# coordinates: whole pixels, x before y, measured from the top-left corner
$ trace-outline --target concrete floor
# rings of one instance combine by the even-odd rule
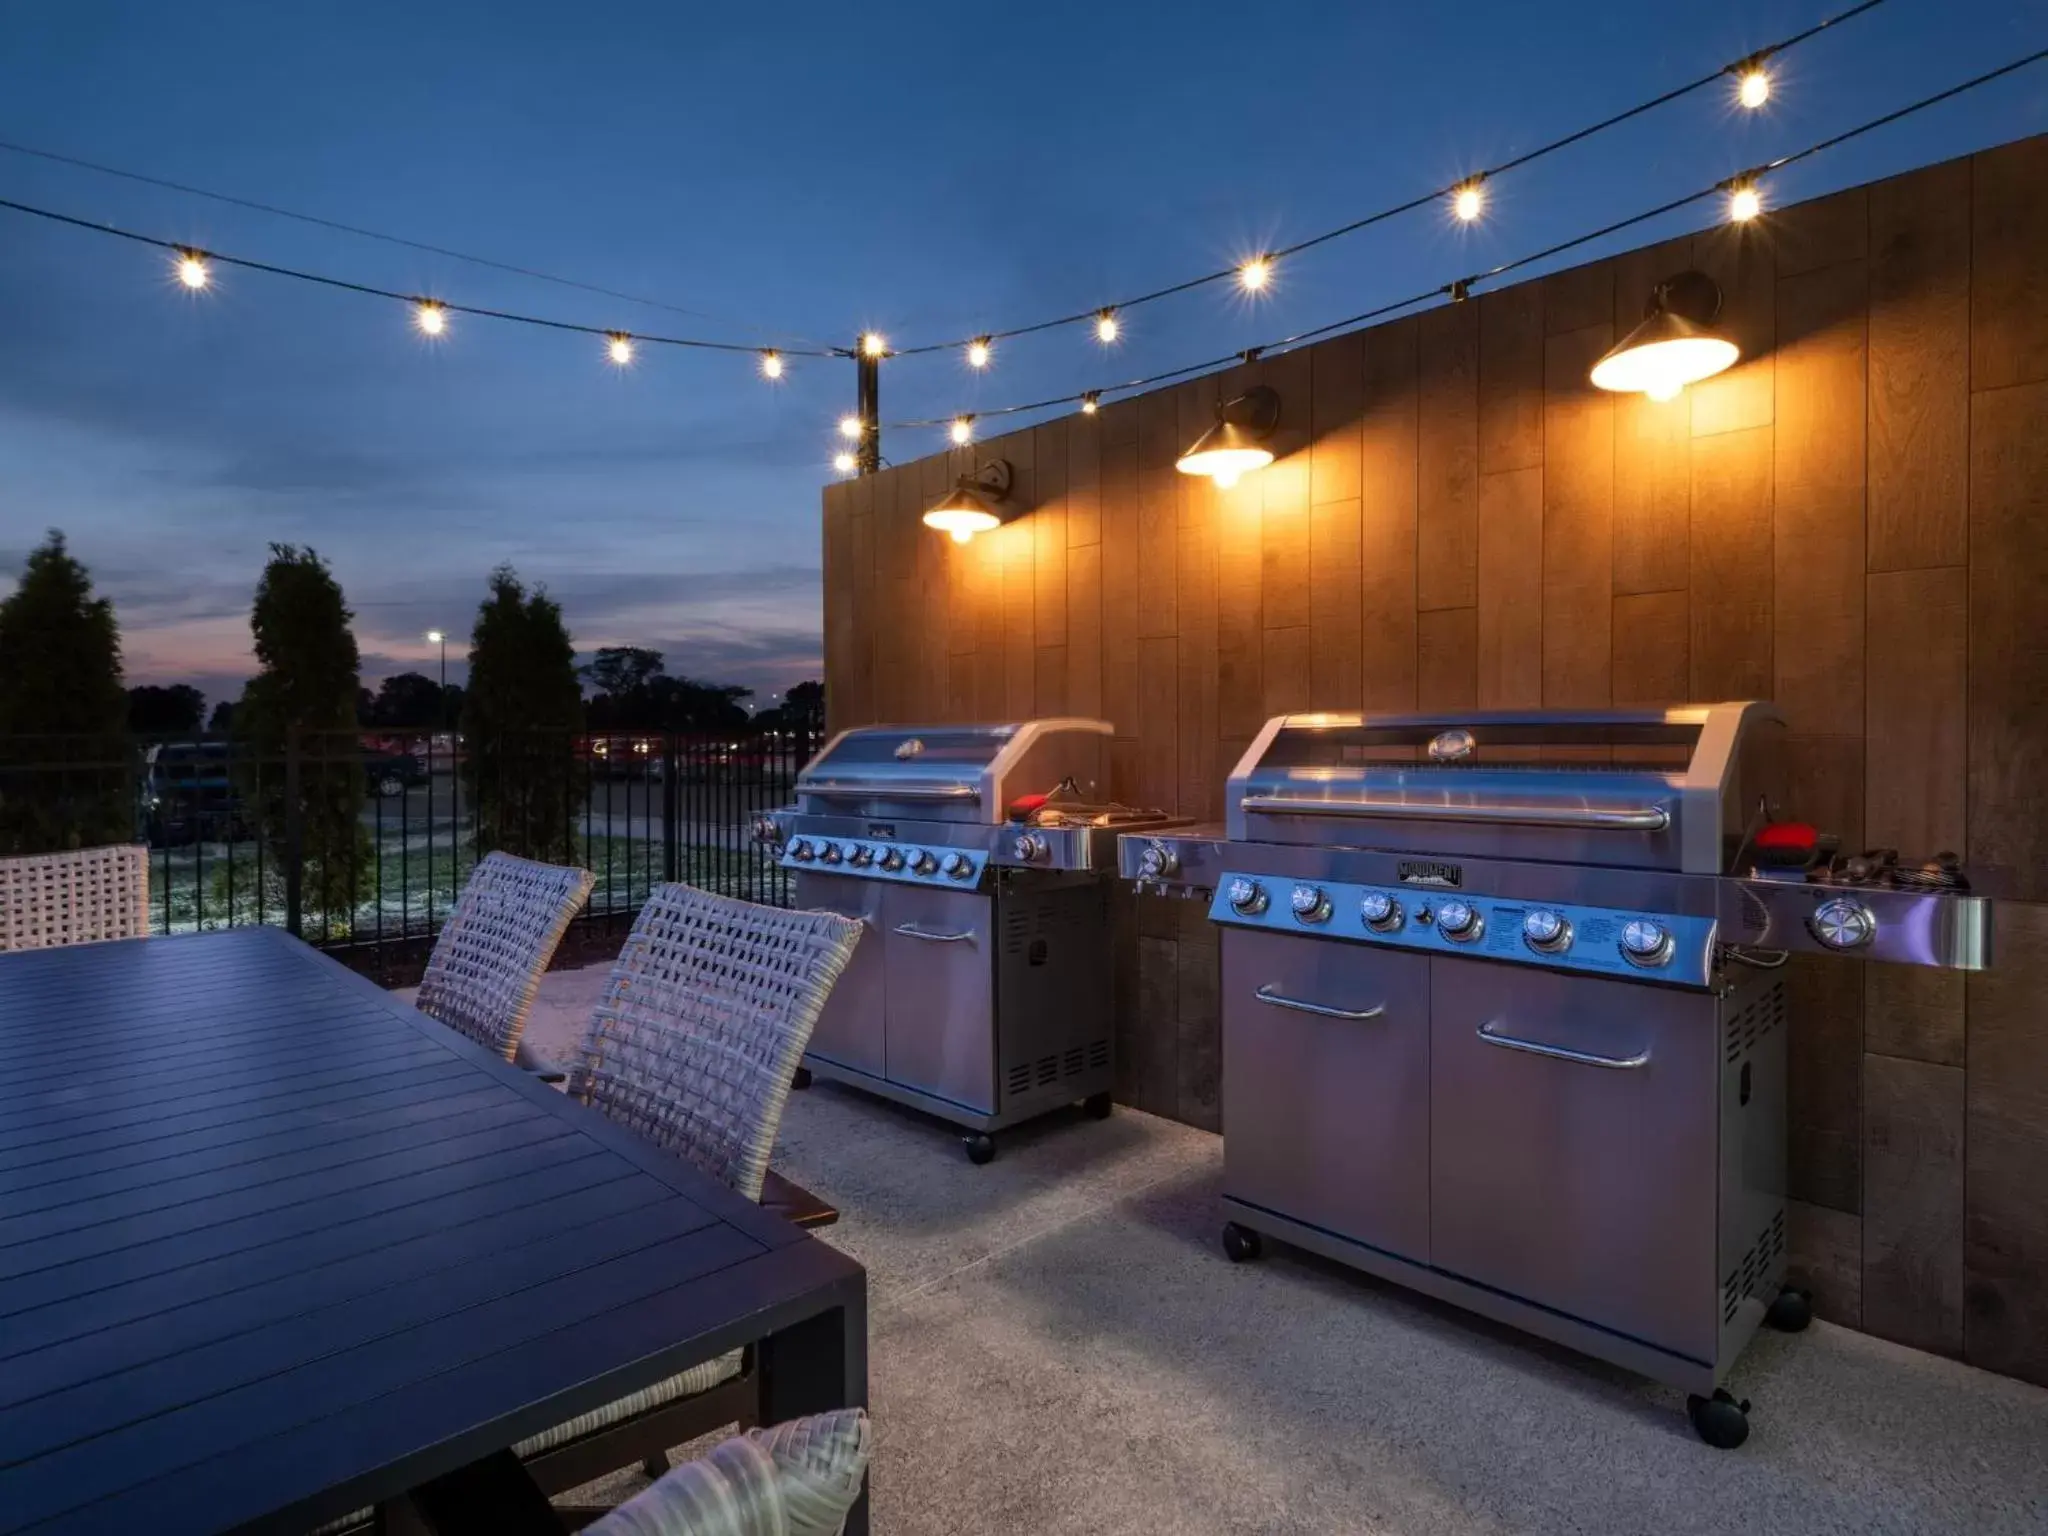
[[[791,1098],[775,1166],[843,1209],[825,1238],[864,1262],[870,1275],[875,1531],[891,1536],[1075,1532],[1269,1533],[1746,1532],[2048,1532],[2048,1392],[1821,1323],[1799,1337],[1759,1336],[1732,1385],[1755,1403],[1748,1446],[1716,1453],[1691,1436],[1678,1393],[1271,1243],[1264,1262],[1234,1267],[1217,1250],[1220,1139],[1128,1110],[1100,1123],[1065,1115],[1007,1134],[994,1164],[972,1167],[948,1127],[823,1083]],[[531,1033],[535,1046],[564,1055],[602,980],[596,969],[550,975]],[[637,1473],[604,1485],[613,1499],[642,1486]]]

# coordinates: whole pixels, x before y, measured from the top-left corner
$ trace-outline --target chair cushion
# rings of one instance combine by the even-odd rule
[[[755,1430],[725,1442],[700,1459],[674,1469],[645,1491],[586,1529],[593,1536],[828,1536],[839,1529],[861,1489],[871,1450],[870,1423],[864,1409],[847,1409]]]
[[[597,1431],[611,1427],[656,1408],[702,1393],[739,1374],[743,1361],[742,1352],[735,1350],[576,1418],[517,1444],[513,1451],[523,1459],[550,1450]]]

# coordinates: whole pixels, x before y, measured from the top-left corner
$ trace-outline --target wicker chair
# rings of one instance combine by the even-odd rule
[[[477,864],[439,935],[415,1000],[415,1007],[510,1060],[515,1059],[539,983],[568,926],[592,888],[595,876],[588,870],[544,864],[493,851]]]
[[[791,1080],[826,999],[854,950],[863,925],[835,914],[765,907],[674,884],[656,888],[634,924],[569,1072],[569,1094],[713,1174],[750,1199],[759,1200]],[[735,1351],[529,1440],[515,1448],[540,1486],[551,1495],[639,1460],[653,1477],[666,1470],[666,1449],[730,1423],[758,1423],[758,1390],[745,1351]]]
[[[0,952],[144,937],[147,931],[148,897],[148,849],[140,845],[113,845],[46,855],[0,859]]]

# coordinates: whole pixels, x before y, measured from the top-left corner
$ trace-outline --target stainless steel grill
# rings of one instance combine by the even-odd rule
[[[1761,1320],[1803,1327],[1805,1299],[1781,1290],[1784,1273],[1785,1039],[1793,1027],[1779,970],[1795,950],[1974,970],[1990,961],[1990,908],[1948,859],[1904,868],[1880,855],[1836,860],[1827,841],[1782,821],[1783,727],[1769,705],[1738,703],[1656,711],[1284,716],[1269,722],[1229,779],[1225,826],[1123,837],[1122,871],[1147,889],[1206,896],[1222,934],[1226,1251],[1250,1258],[1270,1234],[1685,1388],[1694,1426],[1711,1444],[1740,1444],[1746,1411],[1721,1385]]]
[[[1078,1101],[1106,1116],[1113,1082],[1112,963],[1106,902],[1120,828],[1172,826],[1165,816],[1104,801],[1110,725],[1094,720],[1051,719],[999,725],[875,727],[841,733],[797,778],[795,806],[777,813],[760,828],[796,875],[794,901],[861,919],[869,929],[815,1029],[805,1069],[918,1108],[965,1128],[968,1155],[980,1163],[994,1155],[994,1131]]]

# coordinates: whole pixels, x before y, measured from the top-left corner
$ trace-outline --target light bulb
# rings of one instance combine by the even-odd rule
[[[417,328],[428,337],[439,337],[445,333],[447,322],[446,312],[442,305],[431,301],[420,301],[415,306],[414,317]]]
[[[1757,218],[1762,210],[1761,193],[1752,183],[1736,187],[1732,192],[1729,207],[1729,216],[1733,222],[1747,222]]]
[[[966,357],[970,367],[977,369],[986,368],[990,363],[992,354],[991,341],[987,338],[977,338],[968,345]]]
[[[1662,403],[1676,399],[1681,395],[1685,386],[1682,380],[1660,380],[1645,389],[1644,394],[1651,401]]]
[[[1769,74],[1760,66],[1752,66],[1741,73],[1738,86],[1738,100],[1743,107],[1753,110],[1760,108],[1768,101],[1771,90]]]
[[[1477,181],[1467,183],[1456,191],[1453,201],[1453,210],[1458,220],[1469,223],[1476,220],[1483,212],[1485,198]]]
[[[177,264],[177,274],[181,283],[190,290],[200,290],[206,288],[210,281],[210,271],[204,258],[198,252],[188,251],[181,254]]]
[[[431,630],[427,632],[425,639],[431,644],[438,644],[442,642],[444,638],[443,632],[436,630]]]
[[[764,377],[771,380],[777,380],[783,376],[784,364],[778,353],[769,350],[762,355],[760,365],[761,371]]]
[[[870,358],[880,358],[887,352],[886,339],[878,332],[870,331],[863,334],[861,344],[864,355]]]
[[[966,444],[972,439],[972,417],[961,416],[952,421],[950,430],[952,441],[956,444]]]
[[[1235,487],[1239,482],[1242,472],[1237,470],[1220,470],[1212,476],[1212,483],[1219,489],[1227,490]]]
[[[840,436],[850,440],[856,440],[861,437],[863,429],[862,423],[859,417],[850,415],[841,418],[839,425]]]
[[[1108,309],[1104,309],[1098,313],[1096,324],[1096,334],[1099,341],[1105,344],[1115,343],[1119,335],[1119,324],[1115,311]]]
[[[853,454],[842,451],[835,456],[833,463],[836,470],[843,474],[850,474],[856,469],[856,460]]]
[[[1099,411],[1099,395],[1095,392],[1089,392],[1083,395],[1081,402],[1081,410],[1084,414],[1093,415]]]
[[[966,544],[972,541],[975,531],[966,527],[954,527],[949,530],[949,535],[952,541],[958,544]]]
[[[1238,275],[1241,286],[1246,292],[1257,292],[1263,290],[1269,283],[1272,273],[1271,261],[1268,257],[1260,256],[1251,259],[1242,264],[1238,270]]]
[[[609,338],[608,353],[611,362],[622,367],[631,363],[633,356],[633,346],[630,338],[621,332]]]

